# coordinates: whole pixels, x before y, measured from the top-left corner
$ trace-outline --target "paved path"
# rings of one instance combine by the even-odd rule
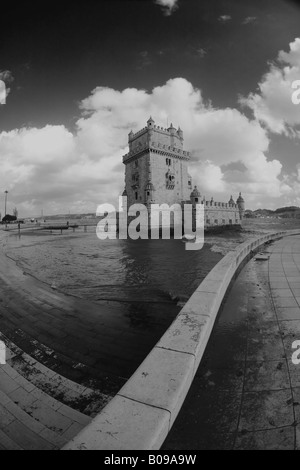
[[[138,304],[132,308],[128,316],[121,315],[120,309],[103,302],[97,304],[59,293],[26,275],[9,259],[0,251],[0,340],[7,346],[7,363],[0,366],[0,449],[58,449],[71,439],[105,406],[131,375],[149,352],[171,322],[174,312],[169,317],[170,303],[162,303],[159,312],[148,320],[148,331],[142,325],[135,321],[135,309],[139,308]]]
[[[292,343],[296,340],[300,340],[300,235],[283,238],[269,246],[268,251],[270,256],[268,261],[252,259],[241,272],[228,295],[185,403],[162,449],[300,449],[300,365],[294,365],[291,360],[293,352]]]

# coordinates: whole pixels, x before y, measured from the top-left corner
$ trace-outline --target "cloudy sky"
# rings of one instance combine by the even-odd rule
[[[73,212],[95,212],[97,205],[106,202],[115,202],[124,185],[124,168],[121,156],[127,152],[127,136],[130,130],[136,131],[144,126],[150,114],[162,127],[171,122],[183,129],[186,148],[192,151],[190,170],[195,183],[206,196],[225,201],[242,191],[248,208],[274,208],[287,205],[300,205],[300,107],[291,102],[293,80],[300,80],[300,7],[296,2],[285,0],[118,0],[74,2],[37,2],[29,0],[16,8],[13,3],[1,7],[1,14],[5,20],[0,29],[0,78],[7,86],[6,104],[0,105],[0,212],[4,212],[4,191],[8,190],[8,210],[17,207],[21,216]]]

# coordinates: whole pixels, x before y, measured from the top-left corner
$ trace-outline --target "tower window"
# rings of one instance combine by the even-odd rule
[[[198,202],[198,198],[195,198],[195,202]]]
[[[150,196],[150,192],[148,190],[147,192],[147,196]]]
[[[139,193],[135,192],[135,197],[136,201],[138,198],[138,194]]]

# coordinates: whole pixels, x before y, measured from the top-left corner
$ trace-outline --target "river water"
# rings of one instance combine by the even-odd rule
[[[246,219],[242,232],[228,232],[217,235],[206,235],[204,248],[198,251],[187,251],[182,240],[99,240],[96,235],[95,225],[88,225],[86,232],[82,226],[73,232],[72,229],[63,232],[29,231],[21,231],[20,237],[15,231],[10,234],[6,243],[6,253],[27,273],[48,284],[59,291],[93,301],[104,301],[145,304],[167,302],[169,311],[174,305],[174,316],[178,311],[178,306],[182,305],[189,297],[208,273],[225,254],[247,239],[266,231],[281,229],[292,229],[300,226],[300,220],[284,219]],[[93,223],[93,221],[77,221],[80,223]]]
[[[61,291],[94,301],[100,300],[149,301],[160,300],[166,296],[183,300],[189,297],[208,273],[221,258],[225,254],[247,239],[266,231],[300,227],[300,220],[282,219],[245,219],[243,232],[229,232],[212,235],[206,235],[203,249],[196,251],[186,251],[184,242],[177,240],[99,240],[96,235],[95,226],[88,224],[86,233],[81,226],[73,232],[70,228],[61,235],[59,231],[51,233],[44,231],[21,231],[21,237],[15,232],[10,234],[7,241],[6,252],[27,273]]]

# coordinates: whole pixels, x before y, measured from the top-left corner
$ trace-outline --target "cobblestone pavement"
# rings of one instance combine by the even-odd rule
[[[187,398],[179,415],[164,445],[163,449],[300,449],[300,365],[293,365],[292,356],[295,351],[292,347],[293,342],[300,339],[300,236],[290,236],[273,243],[266,250],[268,255],[266,260],[255,260],[255,257],[244,267],[234,283],[226,298]]]

